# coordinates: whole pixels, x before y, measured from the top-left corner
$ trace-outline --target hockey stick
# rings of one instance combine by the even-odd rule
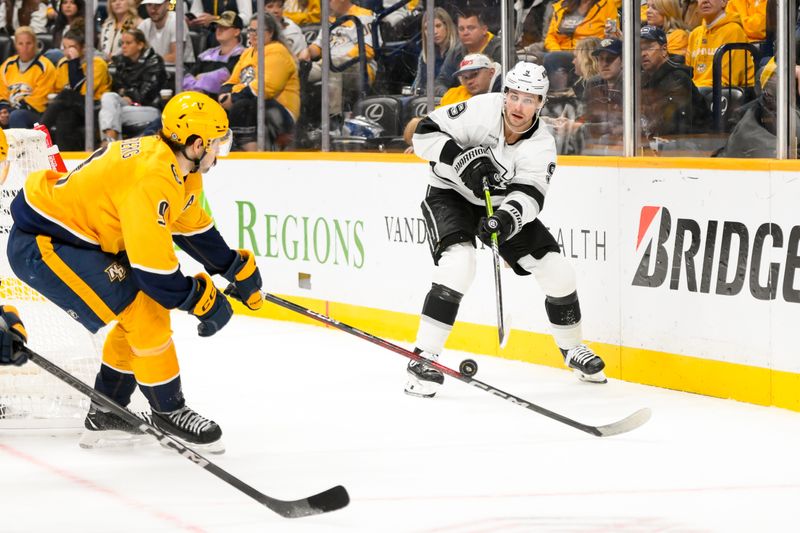
[[[497,321],[499,345],[504,348],[507,338],[507,334],[505,330],[505,324],[503,310],[502,290],[501,281],[501,261],[499,251],[499,246],[497,232],[491,233],[491,245],[493,257],[494,271],[496,305],[497,311]],[[485,196],[485,202],[487,217],[493,216],[493,209],[491,201],[491,196],[487,178],[483,178],[483,188]]]
[[[651,413],[650,408],[644,408],[619,421],[601,426],[593,426],[581,423],[539,406],[521,398],[501,390],[433,361],[427,359],[406,349],[354,327],[343,323],[326,315],[318,313],[294,303],[268,293],[264,293],[264,298],[268,301],[285,308],[331,326],[394,352],[407,358],[424,364],[460,381],[490,393],[505,400],[592,435],[600,437],[610,436],[628,432],[638,428],[649,420]]]
[[[162,446],[173,450],[235,488],[249,496],[276,513],[287,518],[294,518],[315,515],[341,509],[349,504],[349,496],[344,486],[337,486],[307,498],[291,501],[278,500],[262,493],[208,460],[158,428],[138,417],[103,394],[97,391],[44,357],[26,347],[23,349],[30,360],[41,368],[88,397],[94,402],[108,409],[121,418],[146,433],[156,438]]]

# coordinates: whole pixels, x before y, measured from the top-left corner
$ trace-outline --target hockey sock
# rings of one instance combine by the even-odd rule
[[[548,317],[553,329],[553,335],[559,348],[564,349],[568,349],[578,345],[582,341],[581,320],[581,314],[577,291],[575,291],[563,297],[546,296],[545,306]]]
[[[149,402],[153,410],[163,413],[171,412],[181,408],[185,405],[185,400],[182,391],[180,375],[165,383],[154,385],[146,385],[139,382],[139,387],[142,392]]]
[[[126,406],[130,403],[130,398],[136,387],[136,382],[132,372],[126,372],[112,368],[105,363],[103,363],[96,377],[94,388],[109,397],[122,406]]]
[[[455,321],[463,294],[440,284],[433,283],[431,288],[424,301],[420,325],[417,336],[416,347],[433,354],[440,354],[449,335]]]

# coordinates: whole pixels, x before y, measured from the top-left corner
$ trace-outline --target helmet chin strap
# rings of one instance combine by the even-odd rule
[[[193,166],[189,173],[194,173],[199,171],[200,165],[201,160],[206,156],[206,150],[204,146],[201,156],[197,158],[193,158],[188,155],[186,151],[186,145],[184,145],[181,150],[181,154],[188,160],[193,163]]]

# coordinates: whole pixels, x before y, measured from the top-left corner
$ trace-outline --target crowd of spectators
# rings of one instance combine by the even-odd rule
[[[4,63],[0,67],[0,126],[29,128],[36,122],[46,123],[63,150],[81,149],[85,131],[85,24],[95,24],[94,93],[97,144],[157,131],[160,109],[175,90],[199,90],[219,100],[229,114],[238,150],[255,150],[259,86],[265,99],[268,149],[315,148],[320,125],[322,91],[327,91],[333,137],[344,137],[346,120],[364,111],[364,102],[379,94],[397,100],[398,129],[378,124],[379,116],[359,116],[376,136],[398,137],[418,113],[401,112],[408,101],[427,93],[429,60],[433,62],[435,96],[438,106],[456,103],[485,92],[502,90],[502,66],[523,59],[544,65],[552,87],[541,119],[552,129],[562,154],[621,154],[622,133],[622,50],[621,0],[521,0],[514,3],[510,57],[503,58],[498,1],[451,0],[439,4],[434,11],[434,57],[428,57],[428,34],[421,0],[329,0],[330,42],[322,43],[320,0],[266,0],[264,35],[265,73],[259,73],[256,46],[258,34],[254,0],[184,0],[185,20],[178,22],[174,0],[100,0],[93,16],[87,16],[85,0],[0,0],[0,52],[5,41]],[[755,121],[774,135],[774,121],[765,118],[774,108],[764,87],[773,77],[761,73],[774,54],[776,0],[642,0],[640,38],[640,153],[691,150],[737,157],[727,138],[741,120]],[[721,46],[742,43],[720,57],[719,85],[724,89],[716,119],[713,110],[714,59]],[[331,70],[323,88],[321,58],[324,46],[330,50]],[[177,58],[177,23],[183,24],[183,58]],[[175,81],[175,61],[183,63],[183,79]]]

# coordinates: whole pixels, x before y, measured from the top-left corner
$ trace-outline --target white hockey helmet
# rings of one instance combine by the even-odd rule
[[[546,99],[549,88],[549,80],[546,71],[542,66],[530,62],[520,61],[512,69],[507,72],[504,84],[504,92],[513,89],[521,92],[539,95],[542,97],[542,107]]]

